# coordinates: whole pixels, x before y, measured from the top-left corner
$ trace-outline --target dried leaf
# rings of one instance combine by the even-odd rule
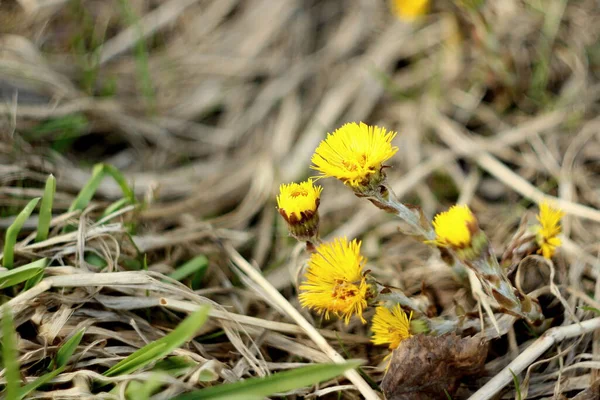
[[[487,343],[484,339],[479,337],[461,338],[454,334],[447,334],[438,337],[421,335],[414,336],[402,342],[398,348],[393,352],[390,364],[381,386],[388,400],[429,400],[446,398],[445,391],[452,396],[458,387],[461,377],[477,374],[482,368],[487,354]]]

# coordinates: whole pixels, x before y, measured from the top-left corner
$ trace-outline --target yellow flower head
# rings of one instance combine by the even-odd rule
[[[329,133],[326,139],[319,144],[312,158],[313,168],[321,173],[323,177],[334,177],[353,187],[366,186],[372,175],[381,173],[382,163],[397,153],[398,148],[391,145],[391,141],[396,136],[396,132],[386,132],[385,128],[374,126],[369,126],[363,123],[347,123],[333,133]]]
[[[394,350],[399,346],[400,342],[410,337],[410,321],[412,314],[409,318],[398,304],[390,310],[390,309],[384,306],[378,306],[372,321],[372,330],[373,334],[372,341],[375,345],[389,344],[389,349]]]
[[[324,243],[318,246],[315,253],[310,256],[304,282],[299,289],[303,291],[299,296],[301,305],[325,314],[326,319],[332,313],[345,319],[346,325],[354,314],[358,315],[363,323],[367,322],[362,317],[363,310],[367,307],[367,300],[370,295],[370,289],[363,271],[366,260],[360,253],[360,247],[361,243],[354,240],[350,243],[345,237],[337,239],[330,243]]]
[[[320,202],[320,195],[322,191],[322,187],[313,185],[313,181],[309,179],[306,181],[299,183],[282,184],[280,187],[280,193],[277,197],[277,202],[279,211],[284,218],[290,223],[298,222],[310,217],[316,212]]]
[[[429,0],[390,0],[390,4],[392,11],[398,19],[409,21],[412,21],[423,15],[427,13],[429,6]]]
[[[470,247],[473,233],[477,228],[477,221],[467,205],[456,205],[451,207],[448,211],[443,212],[435,216],[433,223],[436,235],[435,243],[439,246],[444,247],[450,247],[456,249],[462,249]]]
[[[561,239],[557,237],[561,232],[561,228],[560,221],[564,214],[560,209],[553,208],[548,202],[542,202],[540,205],[540,211],[537,217],[538,222],[536,239],[539,247],[538,253],[542,254],[544,258],[549,259],[553,256],[555,249],[562,244]]]

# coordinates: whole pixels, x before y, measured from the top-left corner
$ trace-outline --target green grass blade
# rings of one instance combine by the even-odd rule
[[[46,265],[48,259],[44,258],[33,262],[23,266],[11,270],[0,272],[0,289],[2,289],[16,285],[29,279],[34,277],[42,272]]]
[[[51,220],[52,216],[52,211],[53,201],[56,189],[56,180],[54,176],[50,175],[47,179],[43,196],[40,208],[39,216],[38,229],[35,241],[39,242],[47,239]]]
[[[600,314],[600,309],[588,306],[581,306],[583,307],[578,307],[586,311],[592,311],[598,314]]]
[[[517,400],[522,400],[520,385],[518,378],[514,373],[513,371],[509,369],[510,372],[512,376],[514,385],[515,385],[515,389],[517,394]]]
[[[170,333],[164,337],[143,347],[132,354],[112,367],[103,374],[106,376],[112,376],[131,373],[147,365],[164,357],[193,337],[198,330],[207,320],[210,308],[209,306],[201,306],[197,311],[191,314],[185,319]]]
[[[374,390],[378,390],[379,389],[379,385],[366,373],[365,373],[361,367],[357,367],[357,371]],[[345,348],[343,340],[336,333],[338,343],[342,350],[344,357],[348,359],[351,358],[351,354]]]
[[[18,398],[21,399],[25,398],[31,392],[35,390],[39,387],[45,384],[51,380],[63,371],[65,367],[60,367],[60,368],[45,374],[39,377],[33,381],[23,386],[19,390]]]
[[[86,252],[84,256],[85,261],[89,264],[90,264],[99,268],[104,268],[108,265],[106,261],[102,257],[97,254],[93,252]]]
[[[175,280],[180,281],[191,275],[196,272],[205,269],[208,265],[208,260],[206,256],[200,255],[190,260],[179,267],[174,271],[167,276]]]
[[[135,203],[135,197],[134,193],[132,189],[127,182],[124,175],[117,168],[112,165],[108,164],[104,164],[104,172],[113,178],[117,184],[118,184],[126,198],[129,199],[130,203]]]
[[[33,211],[40,199],[41,198],[33,198],[18,215],[15,220],[7,230],[5,240],[3,258],[3,266],[8,269],[13,268],[14,258],[14,247],[16,243],[18,235],[23,225]]]
[[[2,356],[5,369],[6,388],[5,393],[5,400],[19,400],[19,392],[20,382],[16,335],[12,314],[12,310],[6,304],[3,308],[2,317]]]
[[[130,203],[135,203],[135,196],[133,191],[127,182],[123,174],[118,169],[111,165],[105,164],[96,164],[93,169],[91,178],[81,190],[80,192],[69,208],[69,212],[77,210],[83,210],[90,202],[105,176],[108,175],[112,177],[117,183]],[[66,227],[64,231],[68,231],[74,227]],[[120,207],[119,202],[112,205],[115,206]]]
[[[43,280],[44,276],[44,274],[42,270],[41,272],[27,280],[23,288],[23,292],[28,290],[35,286],[41,281]]]
[[[70,212],[77,210],[82,210],[88,205],[100,184],[104,176],[104,164],[96,164],[93,169],[91,178],[81,190],[76,198],[71,205],[68,210]]]
[[[84,132],[88,125],[88,120],[83,114],[71,114],[66,116],[51,119],[41,123],[24,133],[27,140],[35,140],[46,139],[57,140],[56,135],[57,133],[61,139],[68,137],[77,138]]]
[[[215,386],[186,394],[176,397],[175,400],[244,400],[254,397],[260,398],[297,389],[315,384],[333,378],[342,374],[347,370],[355,368],[362,363],[359,361],[350,361],[343,364],[324,364],[314,365],[298,368],[290,371],[280,372],[264,378],[253,378],[234,383]]]
[[[102,219],[108,216],[122,208],[130,203],[130,200],[127,198],[122,198],[118,200],[109,205],[104,211],[101,216],[100,219]]]
[[[148,113],[153,115],[156,111],[156,97],[155,90],[152,84],[152,76],[150,75],[149,60],[149,55],[141,24],[129,0],[120,0],[119,3],[123,17],[128,24],[134,27],[137,36],[136,40],[134,57],[135,57],[138,82],[141,88],[142,94],[145,98]]]
[[[152,375],[146,381],[142,382],[136,381],[132,381],[128,384],[126,389],[125,396],[127,400],[147,400],[151,398],[152,394],[156,392],[163,384],[159,379],[157,379],[156,375]]]
[[[141,349],[135,352],[125,359],[120,362],[104,373],[107,377],[131,373],[132,372],[150,363],[154,360],[159,359],[168,348],[167,343],[157,341],[148,344]]]
[[[193,368],[197,367],[198,363],[193,361],[192,359],[186,356],[171,356],[157,362],[152,369],[154,371],[160,371],[172,376],[179,376],[185,374]]]
[[[85,328],[82,328],[74,335],[65,342],[58,351],[56,357],[56,364],[59,368],[66,366],[71,356],[72,356],[80,342],[85,332]]]

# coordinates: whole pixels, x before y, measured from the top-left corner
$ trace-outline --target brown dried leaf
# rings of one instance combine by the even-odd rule
[[[461,338],[454,334],[447,334],[439,337],[420,335],[414,336],[402,342],[398,348],[393,352],[389,367],[381,385],[388,400],[425,400],[446,398],[445,390],[452,396],[458,387],[460,379],[465,376],[477,374],[483,367],[488,348],[487,343],[483,338],[477,337]]]

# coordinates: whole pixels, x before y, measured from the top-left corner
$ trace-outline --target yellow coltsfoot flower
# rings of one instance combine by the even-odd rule
[[[558,236],[562,230],[560,223],[561,218],[564,216],[564,212],[558,208],[554,208],[547,202],[545,201],[540,204],[540,211],[537,217],[537,219],[540,225],[536,225],[536,241],[539,247],[538,253],[543,255],[544,258],[549,259],[554,255],[556,248],[560,246],[562,242]]]
[[[412,312],[409,318],[397,303],[391,310],[384,306],[378,306],[372,321],[372,329],[373,334],[372,341],[375,345],[389,344],[389,349],[394,350],[399,346],[400,342],[412,336],[410,332],[410,321],[412,317]]]
[[[344,237],[336,239],[332,242],[319,245],[309,259],[305,280],[300,286],[302,292],[299,296],[301,305],[325,314],[328,319],[331,313],[345,319],[347,325],[352,315],[357,315],[364,324],[366,322],[362,315],[363,311],[367,306],[369,300],[373,295],[373,290],[368,282],[363,270],[367,260],[360,253],[360,242],[354,240],[350,242]]]
[[[299,240],[311,241],[317,238],[319,221],[318,208],[320,201],[320,195],[323,187],[314,185],[312,179],[306,181],[299,183],[282,184],[280,187],[280,193],[277,197],[277,203],[279,212],[286,221],[291,234]]]
[[[429,6],[429,0],[390,0],[390,6],[392,11],[396,17],[402,20],[408,21],[412,21],[423,15],[427,13]]]
[[[435,216],[433,222],[436,238],[433,242],[438,246],[451,249],[468,259],[472,259],[478,257],[482,248],[487,242],[487,238],[480,230],[476,219],[467,205],[453,205],[450,209]]]
[[[320,172],[322,177],[335,177],[360,193],[370,188],[375,188],[384,181],[383,163],[391,157],[398,151],[397,147],[391,145],[391,141],[396,136],[396,132],[386,132],[385,128],[374,126],[369,126],[363,123],[347,123],[333,133],[328,133],[327,138],[320,143],[311,160],[314,165],[310,167]]]
[[[503,312],[524,318],[531,324],[535,326],[539,325],[544,319],[541,309],[537,300],[532,299],[516,290],[506,275],[504,269],[500,266],[484,232],[480,230],[476,218],[466,205],[455,205],[448,210],[437,215],[434,219],[433,224],[436,236],[435,240],[429,241],[440,247],[449,249],[456,259],[473,272],[481,284],[482,288],[489,297],[493,298]]]
[[[465,248],[471,244],[472,236],[477,229],[477,221],[467,205],[453,205],[449,210],[436,215],[433,221],[433,224],[437,238],[436,243],[442,247],[461,248]]]

